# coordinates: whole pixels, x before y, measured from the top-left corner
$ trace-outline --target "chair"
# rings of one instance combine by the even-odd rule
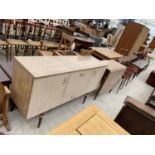
[[[72,51],[72,48],[71,47],[74,41],[74,37],[66,33],[62,32],[62,37],[59,44],[58,49],[59,50],[61,50],[63,47],[66,52],[68,49],[68,51]]]
[[[155,88],[155,70],[153,70],[150,74],[148,78],[147,79],[146,83]]]
[[[118,124],[131,134],[138,135],[155,135],[155,109],[154,109],[151,107],[140,102],[129,96],[125,99],[123,108],[120,111],[116,117],[115,120]]]
[[[9,90],[6,86],[3,86],[0,82],[0,119],[2,122],[1,126],[4,125],[7,130],[10,131],[10,127],[8,119],[8,113],[9,99],[9,95],[11,94]]]
[[[21,40],[22,28],[23,24],[24,23],[20,21],[16,21],[16,24],[14,26],[14,30],[11,29],[11,25],[12,23],[11,20],[8,27],[8,31],[6,32],[7,38],[7,40],[6,40],[10,47],[9,51],[10,55],[10,62],[12,58],[12,49],[14,45],[15,47],[15,51],[16,55],[18,55],[19,49],[19,47],[24,47],[26,49],[25,47],[29,46],[28,45],[25,41]],[[27,52],[25,49],[24,54],[24,56],[26,52]]]
[[[6,41],[7,37],[6,32],[7,31],[6,28],[6,24],[5,20],[0,20],[1,29],[0,40],[0,47],[2,47],[2,49],[5,49],[5,53],[6,54],[2,53],[1,54],[6,56],[7,62],[9,59],[9,54],[8,47],[8,43]]]

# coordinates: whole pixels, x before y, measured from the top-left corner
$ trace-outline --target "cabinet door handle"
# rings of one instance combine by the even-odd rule
[[[85,74],[86,73],[80,73],[80,75],[82,78]]]
[[[62,83],[63,84],[65,84],[67,79],[66,77],[65,77]]]
[[[93,74],[94,77],[96,75],[96,71],[94,71]]]

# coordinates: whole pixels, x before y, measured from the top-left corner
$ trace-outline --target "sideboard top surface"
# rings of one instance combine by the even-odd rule
[[[114,71],[125,70],[126,68],[127,67],[118,62],[114,60],[109,60],[108,64],[107,69],[113,72]]]
[[[103,61],[100,61],[95,58],[91,56],[51,56],[53,57],[45,56],[44,57],[38,56],[19,56],[14,58],[16,60],[28,71],[31,73],[34,78],[42,77],[51,75],[55,75],[70,72],[77,71],[81,70],[94,68],[106,66],[108,65],[108,61],[107,60]]]

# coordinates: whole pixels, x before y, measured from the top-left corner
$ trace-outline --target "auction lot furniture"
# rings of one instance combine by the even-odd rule
[[[2,125],[1,123],[0,126],[3,126],[4,125],[9,132],[10,128],[8,118],[8,112],[9,100],[9,96],[11,93],[7,87],[2,85],[2,83],[0,83],[0,121],[2,121]]]
[[[4,71],[0,68],[0,83],[2,83],[4,85],[9,87],[9,86],[11,82],[11,80]]]
[[[153,87],[155,87],[155,70],[151,72],[146,82],[148,84]]]
[[[115,51],[119,53],[125,55],[123,56],[128,56],[129,58],[133,56],[134,52],[138,52],[138,51],[140,47],[145,41],[148,35],[149,31],[149,29],[145,26],[141,24],[133,22],[129,22],[126,27],[117,44],[115,48]]]
[[[26,119],[28,119],[41,114],[64,103],[86,94],[97,89],[100,81],[105,71],[108,61],[100,61],[95,58],[91,56],[45,56],[43,57],[39,56],[31,57],[33,56],[25,57],[21,57],[19,56],[14,59],[13,71],[12,86],[12,98],[19,110]]]
[[[83,110],[78,114],[65,122],[61,125],[55,129],[51,131],[49,131],[49,134],[54,135],[127,135],[128,133],[116,123],[107,115],[104,113],[94,105],[92,105]]]
[[[128,96],[125,101],[124,106],[119,113],[115,119],[116,122],[131,134],[138,135],[154,135],[155,133],[155,110],[151,107],[140,102],[131,97]]]
[[[124,56],[120,54],[111,49],[107,48],[99,47],[92,47],[90,48],[94,51],[93,54],[94,56],[102,60],[107,59],[116,59],[121,58]]]
[[[108,65],[105,73],[101,81],[101,84],[95,96],[95,99],[99,94],[106,93],[112,90],[113,88],[121,78],[124,73],[126,69],[126,66],[123,65],[113,60],[109,60],[108,63]]]

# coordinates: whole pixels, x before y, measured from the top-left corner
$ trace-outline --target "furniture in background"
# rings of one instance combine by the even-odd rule
[[[112,49],[100,47],[92,47],[90,48],[94,51],[92,55],[102,60],[107,59],[118,59],[123,57],[124,56],[116,52]]]
[[[94,105],[92,105],[83,110],[79,113],[65,122],[63,124],[52,130],[47,134],[51,135],[128,135],[128,132],[127,132],[116,123],[106,114],[99,109]]]
[[[22,115],[27,119],[31,118],[38,115],[42,116],[43,113],[76,98],[86,94],[97,89],[99,85],[101,79],[105,71],[108,61],[100,61],[95,58],[91,56],[56,56],[42,57],[38,56],[32,57],[33,56],[25,57],[21,57],[19,56],[14,59],[13,73],[12,84],[12,98]],[[40,123],[37,125],[40,126]]]
[[[146,105],[148,105],[155,109],[155,89],[154,89],[151,94],[146,103]]]
[[[12,78],[12,74],[13,66],[13,62],[0,62],[0,67],[11,80]]]
[[[7,87],[2,85],[2,83],[0,83],[0,121],[2,121],[2,125],[1,123],[0,126],[3,126],[3,124],[8,131],[12,130],[10,128],[8,117],[8,111],[9,101],[9,97],[11,93]]]
[[[155,47],[155,37],[153,37],[153,38],[149,45],[149,48],[154,49]]]
[[[155,88],[155,70],[153,70],[150,74],[146,82],[146,83]]]
[[[0,68],[0,83],[1,83],[6,86],[9,87],[9,86],[11,82],[11,80],[4,71]]]
[[[123,107],[115,119],[116,124],[117,123],[123,128],[131,134],[136,135],[154,135],[155,133],[155,110],[151,107],[140,102],[131,97],[128,96],[124,102],[125,105]]]
[[[149,32],[149,29],[145,26],[138,23],[133,22],[129,22],[126,27],[118,42],[116,48],[115,46],[115,51],[119,53],[125,55],[123,56],[127,56],[127,60],[131,60],[134,56],[134,52],[138,52],[138,51],[140,47],[145,41]]]
[[[104,93],[111,92],[111,91],[121,78],[124,73],[126,70],[126,66],[123,65],[113,60],[109,60],[108,65],[105,72],[103,77],[102,78],[100,86],[96,93],[95,98],[96,100],[96,97],[100,94]]]

